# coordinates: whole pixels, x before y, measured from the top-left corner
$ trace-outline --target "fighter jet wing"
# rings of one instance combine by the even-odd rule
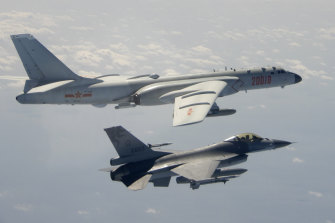
[[[183,89],[183,91],[188,91],[192,92],[175,98],[173,126],[177,126],[195,123],[200,122],[206,117],[213,104],[220,93],[227,85],[227,83],[223,81],[209,81],[196,84],[191,86]]]
[[[203,161],[199,161],[187,163],[177,167],[171,170],[173,172],[179,175],[191,180],[198,181],[205,179],[211,178],[214,172],[217,168],[220,162],[220,159],[219,161],[215,160],[201,160]]]

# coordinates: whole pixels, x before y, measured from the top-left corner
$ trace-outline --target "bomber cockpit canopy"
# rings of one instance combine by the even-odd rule
[[[246,142],[252,142],[261,141],[263,138],[253,133],[241,133],[243,134],[239,134],[235,136],[233,136],[223,141],[232,142],[241,142],[239,141]]]

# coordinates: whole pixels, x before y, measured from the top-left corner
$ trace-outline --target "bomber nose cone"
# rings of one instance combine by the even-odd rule
[[[287,141],[281,140],[273,140],[273,144],[275,147],[275,149],[287,146],[293,143]]]
[[[301,82],[302,79],[301,76],[300,76],[296,74],[295,75],[295,83],[297,83]]]
[[[17,101],[22,104],[24,101],[24,95],[18,95],[16,98]]]

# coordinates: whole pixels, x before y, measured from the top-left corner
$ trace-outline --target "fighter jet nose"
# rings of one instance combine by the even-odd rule
[[[287,146],[293,143],[287,141],[281,140],[273,140],[273,144],[275,148],[275,149]]]
[[[302,80],[301,76],[300,76],[296,74],[295,75],[295,83],[298,83],[302,81]]]

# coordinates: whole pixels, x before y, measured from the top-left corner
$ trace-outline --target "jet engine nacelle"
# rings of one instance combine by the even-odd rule
[[[220,110],[213,112],[210,111],[207,115],[206,117],[210,117],[225,116],[231,115],[237,112],[236,111],[235,109],[234,109],[220,109]]]

